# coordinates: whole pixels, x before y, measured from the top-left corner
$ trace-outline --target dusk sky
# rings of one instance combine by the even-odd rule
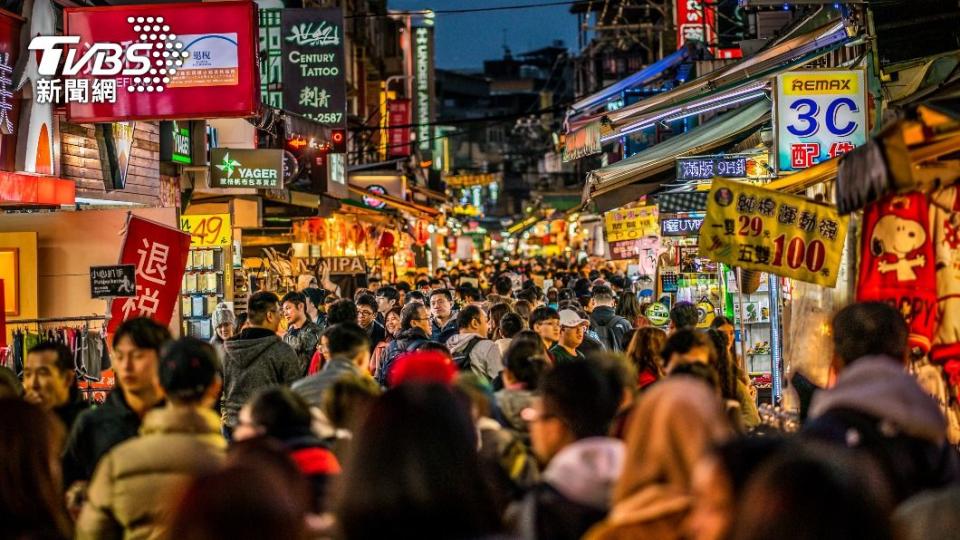
[[[449,69],[481,68],[483,60],[501,58],[503,54],[504,30],[506,28],[506,44],[516,53],[549,45],[554,40],[563,40],[566,47],[575,49],[577,37],[576,16],[569,13],[569,5],[477,13],[449,14],[438,14],[436,26],[437,67]],[[533,0],[389,0],[389,9],[467,9],[538,3]]]

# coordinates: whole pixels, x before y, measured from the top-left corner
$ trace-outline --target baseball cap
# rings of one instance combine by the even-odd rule
[[[560,323],[561,327],[575,327],[584,324],[589,324],[589,321],[581,318],[575,311],[567,309],[559,311]]]
[[[185,337],[171,343],[164,349],[158,371],[161,385],[170,398],[185,400],[197,400],[203,395],[213,382],[217,374],[218,362],[216,352],[210,344],[193,337]]]

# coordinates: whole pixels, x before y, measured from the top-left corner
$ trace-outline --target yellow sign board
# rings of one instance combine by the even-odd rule
[[[728,180],[716,179],[709,194],[705,220],[700,230],[699,247],[701,255],[730,265],[764,272],[831,287],[835,286],[849,218],[839,215],[836,209],[804,198],[769,190],[754,185]]]
[[[650,236],[658,236],[659,232],[658,212],[655,206],[633,208],[622,208],[604,213],[604,222],[607,242],[613,242],[638,239]]]
[[[211,215],[181,215],[180,220],[180,228],[191,235],[191,247],[222,247],[230,245],[232,238],[232,226],[229,214],[213,214]]]

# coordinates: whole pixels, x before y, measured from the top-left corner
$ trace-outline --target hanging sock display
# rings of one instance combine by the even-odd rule
[[[931,206],[932,228],[935,249],[939,323],[933,342],[931,361],[938,364],[949,365],[952,385],[960,385],[960,190],[955,186],[936,191],[931,197]]]
[[[929,214],[927,196],[919,191],[900,195],[889,195],[867,206],[864,211],[861,251],[861,260],[857,292],[857,301],[884,301],[896,307],[903,315],[909,326],[909,345],[922,356],[930,351],[937,320],[937,290],[934,253],[932,236],[929,232]]]

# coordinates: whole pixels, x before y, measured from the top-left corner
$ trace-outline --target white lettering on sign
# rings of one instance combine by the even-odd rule
[[[154,46],[148,43],[136,43],[129,45],[126,49],[115,43],[94,43],[78,60],[77,56],[78,52],[75,48],[68,48],[61,75],[76,76],[83,68],[89,66],[91,75],[98,76],[122,75],[136,76],[143,75],[150,70],[149,52]],[[27,47],[32,51],[42,51],[38,71],[40,75],[49,76],[58,75],[58,70],[63,54],[63,46],[80,44],[80,36],[36,36]],[[125,62],[139,67],[124,69]]]
[[[366,271],[362,260],[358,257],[334,257],[325,259],[327,264],[330,269],[331,274],[364,274]]]

